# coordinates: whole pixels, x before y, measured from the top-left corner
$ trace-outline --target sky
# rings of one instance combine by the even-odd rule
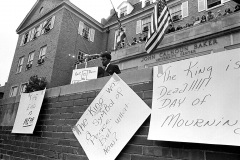
[[[15,51],[18,38],[18,33],[17,35],[16,30],[25,17],[37,1],[38,0],[4,0],[1,2],[0,11],[1,24],[0,27],[0,56],[1,54],[0,63],[0,85],[3,86],[7,81],[12,63],[13,58]],[[70,0],[72,3],[99,22],[100,22],[102,18],[107,18],[110,14],[110,10],[112,9],[111,0]],[[115,9],[125,0],[112,0]]]

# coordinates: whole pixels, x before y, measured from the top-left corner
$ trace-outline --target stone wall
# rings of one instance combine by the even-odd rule
[[[7,160],[78,160],[86,160],[88,159],[86,155],[78,141],[75,137],[71,129],[72,126],[75,125],[83,113],[94,99],[110,77],[106,77],[99,79],[72,85],[63,86],[47,90],[35,129],[33,134],[12,134],[11,132],[20,97],[9,99],[0,100],[0,129],[0,159]],[[143,124],[123,149],[117,158],[117,160],[239,160],[240,158],[239,147],[235,146],[216,145],[176,142],[159,141],[147,140],[149,128],[150,116]],[[151,108],[153,83],[152,80],[152,69],[146,69],[137,71],[120,74],[120,76],[143,100]]]

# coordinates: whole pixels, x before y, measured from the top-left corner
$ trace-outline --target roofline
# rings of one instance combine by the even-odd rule
[[[139,14],[139,13],[146,12],[150,12],[151,9],[155,7],[154,6],[153,4],[147,7],[144,7],[144,8],[138,11],[133,14],[128,14],[130,15],[125,16],[122,18],[120,18],[121,23],[123,21],[128,21],[128,19]],[[108,27],[110,27],[118,24],[118,22],[116,19],[115,21],[108,24],[104,25],[104,29]],[[142,17],[143,17],[149,14],[150,13],[145,13],[147,14],[143,14]],[[134,18],[135,19],[130,19],[132,20],[136,19]]]
[[[37,0],[37,2],[36,2],[28,13],[20,24],[16,30],[17,34],[18,33],[20,29],[29,16],[37,5],[41,0]]]
[[[18,27],[16,31],[19,34],[20,33],[27,28],[38,21],[41,21],[39,20],[43,19],[49,15],[53,12],[65,6],[68,6],[66,7],[72,9],[78,13],[82,14],[84,18],[85,17],[89,20],[93,22],[97,27],[101,28],[102,31],[104,27],[104,26],[96,20],[86,13],[70,2],[68,1],[64,1],[62,2],[54,8],[48,12],[47,12],[37,19],[25,27],[23,28],[21,28],[23,24],[24,24],[28,17],[37,5],[41,0],[38,0],[27,15],[21,23],[19,27]]]

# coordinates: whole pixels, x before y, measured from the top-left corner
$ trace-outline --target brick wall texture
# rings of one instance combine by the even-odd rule
[[[68,95],[51,98],[45,98],[43,103],[35,129],[33,134],[28,135],[24,134],[11,134],[12,126],[0,126],[0,159],[3,160],[78,160],[86,160],[88,159],[81,146],[75,137],[71,129],[71,126],[75,125],[83,113],[99,92],[100,90]],[[116,160],[240,160],[240,153],[239,147],[235,146],[201,144],[177,142],[157,141],[147,140],[147,136],[149,130],[150,116],[143,124],[120,153]],[[136,84],[130,86],[146,103],[151,108],[152,94],[152,82],[144,82],[146,83]],[[4,107],[0,102],[0,111]]]

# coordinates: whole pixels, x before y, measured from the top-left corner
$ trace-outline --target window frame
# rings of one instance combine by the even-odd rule
[[[90,34],[90,27],[87,25],[85,23],[82,31],[82,34],[83,38],[87,39],[88,40],[89,40]]]
[[[120,8],[120,17],[122,17],[122,13],[124,17],[125,16],[127,15],[127,6]]]
[[[208,2],[211,0],[206,0],[206,7],[207,9],[211,9],[216,7],[224,3],[222,3],[222,0],[216,0],[216,2],[215,3],[220,1],[220,4],[217,4],[211,7],[209,7]],[[213,3],[212,2],[212,4],[213,4]],[[211,5],[211,4],[210,3],[210,5]]]
[[[26,89],[26,85],[27,87],[28,82],[24,82],[26,83],[22,83],[20,86],[19,95],[20,95],[26,91],[23,92],[23,86],[25,86],[25,91]]]
[[[39,51],[39,59],[45,59],[46,56],[46,51],[47,51],[47,45],[44,46],[40,48],[40,51]],[[43,52],[43,51],[45,51]],[[44,54],[43,54],[44,53]]]
[[[151,25],[151,17],[147,17],[141,20],[141,33],[149,32],[148,31],[150,29]],[[147,25],[148,29],[146,32],[145,30],[144,32],[144,27],[146,27]],[[148,23],[143,23],[146,22]]]
[[[206,11],[214,9],[223,5],[224,5],[224,3],[231,1],[229,0],[218,0],[222,2],[221,3],[217,5],[213,6],[209,8],[208,7],[208,0],[198,0],[198,12],[201,12],[206,10]]]
[[[26,70],[30,69],[32,67],[35,53],[35,51],[32,52],[31,51],[28,55],[28,58],[26,68]]]
[[[55,16],[52,16],[52,17],[43,22],[35,27],[29,30],[29,31],[22,35],[22,37],[21,41],[20,46],[24,46],[27,43],[33,40],[37,39],[37,37],[42,36],[40,35],[45,34],[49,32],[53,29],[55,20]],[[46,30],[46,25],[48,28],[47,32]]]
[[[52,17],[48,19],[42,23],[43,25],[42,30],[42,34],[46,34],[50,32],[53,27],[54,22],[55,20],[55,16],[52,16]],[[48,27],[48,29],[46,32],[46,28]]]
[[[85,39],[91,42],[94,42],[95,31],[96,30],[92,28],[88,25],[81,21],[79,21],[78,34],[79,34]]]
[[[84,61],[84,55],[87,54],[82,51],[79,51],[77,57],[77,63],[83,63]]]
[[[175,22],[181,20],[182,20],[187,17],[189,16],[189,10],[188,1],[183,1],[185,2],[178,2],[174,4],[170,7],[169,6],[169,11],[172,19],[174,23]],[[177,8],[176,7],[180,8],[174,12],[173,13],[173,8]]]
[[[19,86],[17,85],[13,85],[15,86],[11,86],[10,93],[9,92],[9,97],[16,97],[18,93],[18,90]],[[13,96],[14,91],[13,93],[14,90],[12,89],[16,88],[15,96],[14,94]]]
[[[169,6],[169,10],[172,20],[173,18],[173,21],[174,23],[174,16],[178,16],[178,19],[176,20],[175,21],[181,20],[182,18],[182,3],[178,3],[174,5],[170,7]],[[179,7],[179,10],[178,10],[174,12],[173,13],[173,8],[176,8]],[[178,13],[180,14],[175,14]]]
[[[145,5],[143,6],[146,7],[152,4],[153,2],[153,0],[144,0]]]
[[[23,66],[24,60],[24,56],[21,56],[18,61],[16,73],[21,73]]]
[[[38,61],[38,65],[42,65],[40,64],[44,63],[46,56],[47,49],[47,45],[46,45],[42,47],[41,46],[39,53]]]

